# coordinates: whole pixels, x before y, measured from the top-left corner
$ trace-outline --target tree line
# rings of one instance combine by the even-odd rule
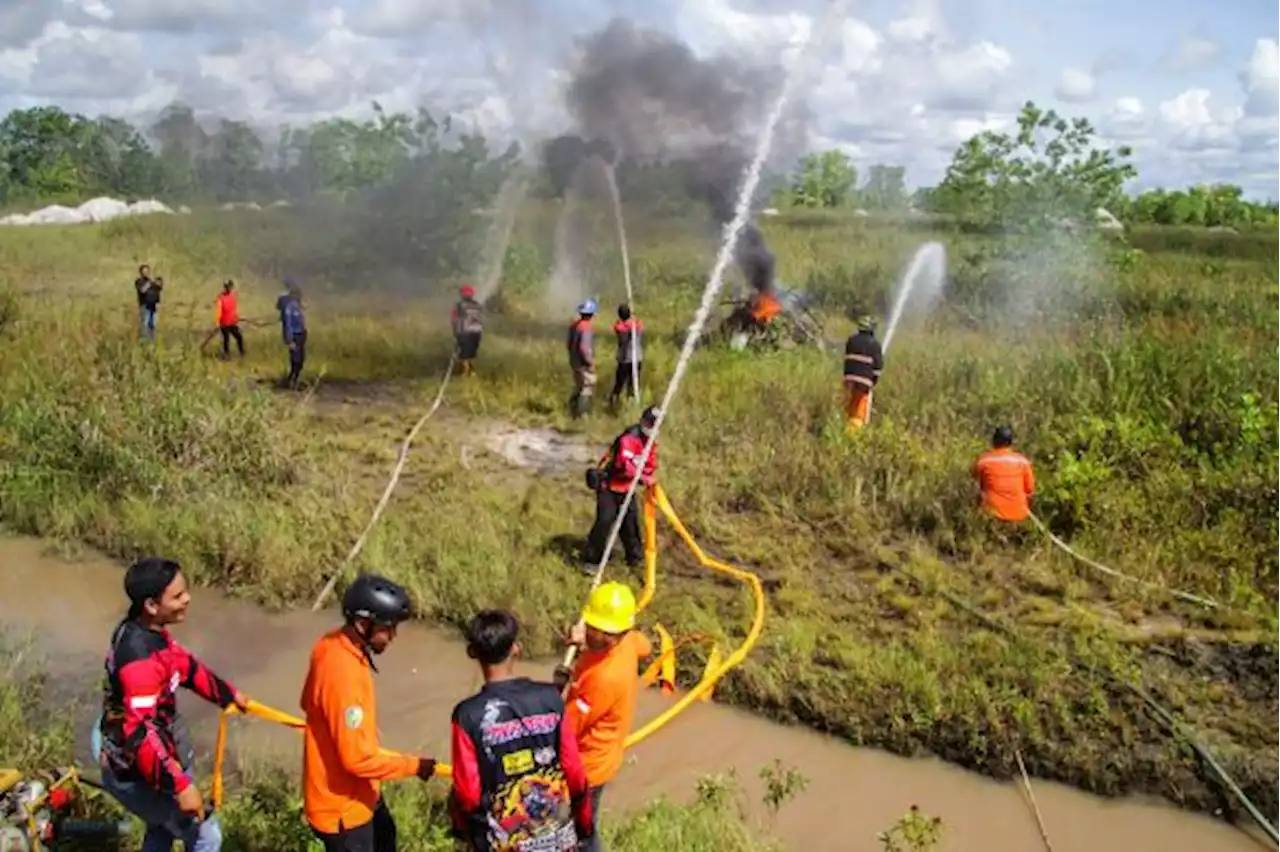
[[[372,116],[364,120],[333,118],[302,127],[282,126],[269,139],[245,122],[221,118],[207,127],[186,104],[174,103],[143,129],[113,116],[86,117],[51,105],[12,111],[0,123],[0,206],[74,201],[104,194],[132,199],[156,196],[171,203],[321,198],[397,200],[414,210],[424,194],[448,194],[449,205],[433,200],[432,224],[452,211],[479,209],[489,203],[523,153],[514,144],[499,152],[480,134],[456,131],[447,115],[438,118],[422,107],[415,112],[388,112],[374,102]],[[807,208],[858,208],[870,211],[924,210],[981,226],[1023,228],[1066,218],[1087,218],[1100,206],[1127,222],[1195,226],[1276,226],[1277,204],[1250,202],[1238,186],[1220,185],[1125,194],[1124,184],[1137,176],[1130,148],[1102,146],[1088,120],[1067,118],[1027,102],[1014,133],[981,132],[959,146],[941,183],[909,193],[902,165],[872,165],[863,179],[848,156],[835,150],[807,155],[773,193],[774,205]],[[634,201],[688,203],[687,174],[671,164],[631,162],[606,143],[562,135],[542,146],[533,193],[548,197],[563,196],[582,157],[596,155],[613,164],[624,196]]]
[[[790,185],[774,197],[779,204],[798,207],[905,211],[909,208],[946,215],[975,225],[1020,229],[1070,220],[1089,221],[1099,207],[1123,221],[1141,224],[1239,227],[1278,225],[1277,202],[1256,203],[1245,199],[1240,186],[1221,184],[1176,190],[1152,189],[1133,196],[1123,192],[1124,184],[1138,175],[1130,147],[1111,148],[1098,144],[1094,127],[1084,118],[1070,119],[1027,102],[1021,111],[1015,133],[985,131],[960,144],[941,183],[908,195],[902,166],[872,165],[864,185],[858,186],[858,170],[842,151],[828,151],[805,156]]]

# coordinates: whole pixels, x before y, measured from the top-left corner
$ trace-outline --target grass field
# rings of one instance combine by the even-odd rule
[[[763,221],[783,281],[814,293],[832,339],[847,335],[856,312],[886,313],[895,280],[919,242],[936,238],[948,247],[950,280],[943,303],[927,317],[910,317],[891,347],[871,429],[846,439],[838,417],[839,358],[809,349],[762,352],[700,351],[663,430],[661,477],[679,513],[711,552],[761,572],[771,593],[769,620],[758,652],[717,692],[718,699],[900,753],[929,752],[1003,778],[1013,773],[1015,747],[1034,774],[1110,794],[1143,789],[1203,811],[1223,804],[1181,746],[1106,676],[1144,684],[1201,736],[1265,813],[1277,809],[1277,359],[1277,234],[1134,231],[1124,243],[1076,236],[1017,242],[914,223],[803,213]],[[197,580],[276,607],[309,601],[355,540],[382,488],[404,432],[433,396],[449,351],[446,324],[452,281],[405,287],[402,271],[358,282],[308,281],[311,393],[277,393],[261,382],[285,370],[273,309],[281,263],[302,241],[285,212],[140,219],[97,226],[0,230],[0,518],[23,532],[82,540],[125,558],[157,550],[182,560]],[[597,453],[626,419],[600,412],[575,425],[564,413],[570,386],[562,350],[566,318],[543,308],[552,212],[532,206],[522,214],[474,380],[451,384],[445,409],[422,433],[401,486],[359,563],[407,582],[423,618],[459,623],[481,606],[511,606],[528,626],[531,651],[551,652],[588,586],[566,555],[590,525],[592,504],[577,466],[539,477],[477,446],[492,425],[564,428]],[[660,396],[711,263],[697,227],[634,216],[631,231],[638,307],[650,331],[646,395]],[[968,466],[998,423],[1008,421],[1037,468],[1037,514],[1076,549],[1147,583],[1213,598],[1224,606],[1208,611],[1146,586],[1112,581],[1067,559],[1033,531],[1007,537],[976,513]],[[672,574],[654,604],[655,616],[674,629],[734,635],[746,618],[746,600],[704,580],[667,536],[659,560]],[[266,322],[249,333],[245,364],[199,357],[219,279],[241,281],[243,314]],[[144,261],[168,280],[156,351],[137,345],[131,274]],[[984,629],[955,599],[1018,629],[1016,642]],[[608,307],[622,292],[614,275],[597,292]],[[681,676],[702,670],[691,652]]]

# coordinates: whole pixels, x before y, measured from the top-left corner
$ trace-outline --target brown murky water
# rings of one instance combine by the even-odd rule
[[[808,789],[782,810],[772,828],[791,848],[827,852],[870,852],[879,848],[874,836],[914,804],[945,821],[943,851],[1034,852],[1044,848],[1030,810],[1017,787],[997,782],[936,760],[902,758],[871,749],[859,749],[803,729],[782,726],[710,702],[694,707],[634,751],[606,801],[606,810],[638,804],[663,793],[679,799],[690,796],[698,776],[735,769],[753,803],[760,802],[759,768],[778,758],[800,769],[809,779]],[[120,565],[97,557],[72,562],[50,555],[41,541],[0,538],[0,628],[35,635],[58,669],[86,671],[86,692],[93,690],[104,645],[123,608]],[[202,657],[253,697],[294,714],[310,648],[319,634],[333,625],[333,613],[272,615],[209,591],[198,591],[189,621],[175,632]],[[1268,849],[1268,845],[1229,825],[1155,803],[1132,800],[1109,801],[1042,780],[1033,786],[1055,852],[1220,852]],[[436,630],[411,625],[380,661],[380,724],[386,746],[447,757],[448,720],[453,704],[478,687],[478,673],[455,640]],[[266,748],[297,756],[297,735],[260,721],[238,723],[235,744],[258,755]],[[642,697],[641,717],[655,715],[667,700],[652,691]],[[193,713],[193,726],[212,732],[209,713]],[[551,665],[530,668],[545,677]],[[85,710],[84,728],[91,722],[92,710]]]

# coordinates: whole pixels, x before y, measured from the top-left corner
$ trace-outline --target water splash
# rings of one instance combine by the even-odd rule
[[[663,424],[690,363],[724,282],[726,271],[733,260],[740,236],[749,219],[751,202],[760,182],[762,171],[771,151],[775,133],[798,81],[805,76],[803,72],[827,33],[836,30],[844,14],[845,0],[833,0],[823,18],[810,30],[785,78],[783,87],[765,123],[753,158],[741,184],[732,220],[725,226],[722,243],[693,322],[687,332],[684,344],[658,410],[656,420],[636,463],[637,469],[643,469],[648,462]],[[596,571],[594,585],[599,583],[617,540],[621,527],[641,479],[637,477],[631,481],[610,531]]]
[[[928,242],[917,248],[900,282],[882,344],[883,351],[888,351],[896,330],[908,304],[928,310],[941,294],[946,276],[946,250],[944,245],[938,242]]]
[[[518,211],[526,196],[528,187],[528,176],[522,169],[506,179],[495,202],[495,210],[487,231],[478,274],[477,299],[483,304],[499,290],[506,257]]]
[[[613,208],[623,272],[626,300],[632,311],[635,312],[635,304],[627,239],[620,195],[616,179],[616,171],[612,165],[606,165],[605,170]],[[637,353],[638,336],[634,330],[630,336],[630,356],[633,395],[636,402],[640,400]]]

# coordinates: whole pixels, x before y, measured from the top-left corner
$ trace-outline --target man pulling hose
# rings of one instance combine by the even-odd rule
[[[324,635],[314,646],[300,703],[305,717],[303,779],[304,811],[308,824],[327,852],[396,852],[397,827],[381,796],[380,783],[414,777],[427,780],[434,775],[435,761],[424,757],[388,753],[380,751],[373,674],[376,670],[373,657],[384,652],[396,636],[398,626],[411,616],[409,594],[396,583],[377,575],[363,574],[355,579],[343,597],[344,625]]]

